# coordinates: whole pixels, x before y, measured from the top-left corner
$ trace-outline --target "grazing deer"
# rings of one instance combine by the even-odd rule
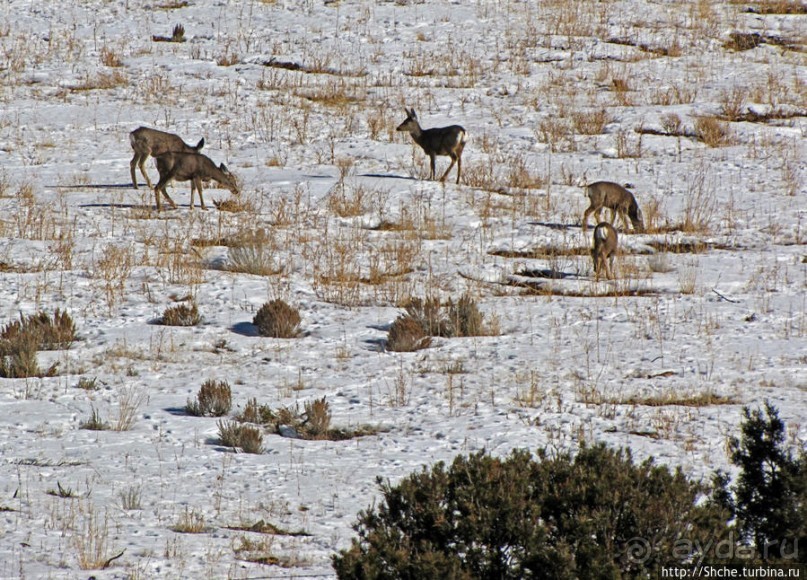
[[[603,270],[608,279],[613,279],[613,261],[617,250],[618,242],[618,235],[616,230],[612,225],[607,222],[600,222],[595,228],[593,234],[593,247],[591,254],[593,261],[596,280],[599,281],[600,275]]]
[[[584,212],[582,220],[582,231],[587,231],[587,223],[589,215],[594,212],[595,217],[600,223],[600,213],[603,208],[611,209],[611,224],[616,224],[616,214],[620,215],[624,225],[628,227],[628,217],[634,230],[640,233],[644,231],[644,225],[642,213],[632,193],[616,183],[604,181],[600,181],[586,185],[586,191],[590,201],[590,205]]]
[[[218,168],[211,159],[200,153],[167,152],[155,157],[160,179],[154,189],[156,200],[157,210],[161,211],[160,194],[164,195],[168,202],[175,208],[177,207],[166,191],[167,184],[171,181],[191,181],[191,189],[190,210],[194,209],[194,190],[198,191],[201,208],[206,209],[203,197],[202,181],[212,179],[235,194],[239,195],[240,191],[236,177],[229,171],[223,163]]]
[[[408,131],[414,140],[430,158],[430,180],[435,178],[436,155],[447,156],[451,157],[451,164],[439,180],[444,182],[448,174],[455,164],[457,164],[457,179],[455,183],[459,184],[460,180],[462,163],[461,156],[467,140],[467,134],[463,127],[456,125],[438,128],[422,129],[419,124],[415,110],[404,108],[408,117],[397,127],[397,131]]]
[[[130,133],[130,142],[135,154],[130,163],[131,176],[134,189],[138,189],[137,179],[135,171],[138,166],[150,189],[152,185],[144,166],[149,156],[156,157],[167,152],[178,152],[197,153],[204,147],[204,137],[200,140],[196,146],[187,145],[179,136],[162,131],[145,127],[140,127]]]

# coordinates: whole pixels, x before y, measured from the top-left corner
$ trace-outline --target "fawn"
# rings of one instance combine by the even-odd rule
[[[140,127],[130,133],[130,142],[135,154],[130,163],[131,176],[134,189],[138,189],[136,174],[135,170],[138,166],[150,189],[152,188],[152,184],[146,171],[144,165],[149,156],[156,157],[167,152],[198,152],[204,147],[204,137],[200,140],[196,146],[187,145],[179,136],[166,132],[145,127]]]
[[[444,182],[448,174],[455,164],[457,164],[457,185],[460,181],[462,164],[461,157],[467,139],[466,129],[458,125],[437,128],[423,129],[419,124],[415,110],[404,108],[408,117],[397,127],[397,131],[408,131],[414,140],[430,158],[430,180],[435,178],[436,155],[447,156],[451,157],[451,164],[439,180]]]
[[[584,212],[582,220],[582,231],[587,231],[587,223],[589,215],[594,212],[595,217],[600,223],[600,213],[603,208],[611,209],[611,223],[615,225],[616,214],[620,215],[624,225],[628,227],[628,217],[635,232],[644,232],[643,215],[632,193],[616,183],[604,181],[599,181],[586,186],[586,191],[590,201],[590,205]]]
[[[161,210],[160,194],[162,194],[173,207],[177,207],[166,191],[166,186],[171,180],[180,181],[191,181],[191,189],[190,210],[194,209],[194,190],[198,191],[201,208],[206,209],[203,197],[202,181],[212,179],[235,194],[240,193],[237,179],[226,167],[223,163],[217,167],[211,159],[201,153],[167,152],[155,157],[160,178],[154,189],[156,201],[157,211]]]
[[[617,250],[618,242],[618,235],[616,230],[612,225],[607,222],[600,222],[595,228],[593,234],[593,247],[591,254],[594,266],[595,277],[598,282],[602,271],[603,271],[608,279],[613,279],[613,261]]]

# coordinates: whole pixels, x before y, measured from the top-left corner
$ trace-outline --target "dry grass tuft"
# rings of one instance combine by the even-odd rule
[[[710,147],[714,148],[727,146],[732,144],[733,140],[730,129],[727,123],[716,117],[698,117],[695,121],[695,135],[698,140]]]
[[[103,419],[99,411],[95,407],[91,407],[91,413],[89,419],[79,424],[79,429],[83,429],[97,431],[106,430],[110,429],[110,425]]]
[[[572,122],[574,127],[578,134],[587,135],[597,135],[602,134],[606,126],[613,120],[611,115],[604,109],[600,109],[595,111],[583,111],[572,113]]]
[[[697,407],[703,407],[717,405],[729,405],[738,404],[736,398],[728,396],[718,395],[708,392],[709,393],[685,394],[671,394],[642,397],[635,396],[624,399],[603,401],[612,404],[616,404],[657,407],[672,406]]]
[[[72,537],[72,545],[76,551],[79,567],[83,570],[107,569],[113,561],[121,557],[125,553],[122,551],[114,555],[110,548],[110,534],[108,524],[108,520],[106,516],[102,520],[94,510],[84,514],[83,524]]]
[[[283,272],[284,267],[280,260],[281,251],[273,231],[261,228],[244,232],[229,244],[228,251],[228,262],[227,269],[231,271],[262,276],[276,275]]]
[[[106,66],[114,68],[118,68],[123,66],[123,62],[119,54],[114,50],[106,46],[101,49],[100,58],[101,62]]]
[[[231,197],[223,200],[213,199],[214,206],[220,211],[232,213],[252,213],[256,211],[254,204],[251,200],[243,197]]]
[[[807,14],[807,3],[797,0],[759,0],[751,3],[751,6],[746,10],[749,12],[772,15],[773,14],[781,14],[785,15],[790,14],[796,15]],[[732,0],[737,3],[748,4],[745,2],[740,2]]]
[[[102,72],[97,73],[94,77],[87,76],[82,82],[72,87],[72,91],[77,91],[106,90],[124,87],[129,85],[128,77],[121,71],[115,70],[110,73]]]
[[[127,431],[131,430],[135,423],[141,407],[148,399],[148,393],[143,388],[135,386],[128,386],[122,388],[119,395],[118,406],[118,416],[113,426],[114,431]]]
[[[195,510],[186,507],[182,514],[181,513],[176,524],[170,527],[171,530],[178,533],[185,533],[196,534],[209,532],[213,529],[207,525],[203,515]]]

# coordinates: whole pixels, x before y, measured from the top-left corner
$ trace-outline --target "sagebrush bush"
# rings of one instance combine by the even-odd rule
[[[69,314],[57,308],[53,316],[43,311],[27,316],[20,315],[20,319],[6,324],[0,331],[0,377],[9,378],[20,378],[50,376],[55,375],[58,363],[44,370],[39,367],[37,357],[37,350],[51,350],[68,348],[76,338],[75,324]]]
[[[418,322],[422,328],[424,333],[429,336],[446,336],[447,330],[447,322],[442,315],[440,301],[436,298],[428,298],[424,299],[416,298],[412,298],[405,308],[407,315]]]
[[[75,324],[68,313],[57,308],[52,316],[46,312],[42,311],[26,316],[20,315],[20,319],[9,323],[0,331],[0,340],[14,340],[22,335],[27,335],[36,339],[38,350],[55,350],[67,348],[75,341],[77,337]]]
[[[232,404],[232,397],[230,385],[225,381],[218,381],[210,379],[203,383],[197,395],[196,401],[188,400],[186,407],[186,411],[189,415],[198,416],[222,416],[227,414],[231,410]]]
[[[272,410],[266,405],[259,405],[256,398],[252,398],[248,400],[243,411],[235,416],[236,421],[260,424],[267,424],[271,422],[273,415]]]
[[[0,376],[6,378],[23,378],[40,376],[42,373],[39,367],[37,357],[38,341],[36,337],[29,334],[21,333],[9,339],[0,340]]]
[[[219,441],[221,444],[227,447],[238,447],[240,444],[240,435],[243,425],[235,421],[222,419],[217,422]]]
[[[249,425],[241,425],[238,446],[246,453],[255,454],[259,454],[263,452],[263,435],[261,430],[257,427]]]
[[[219,420],[217,423],[220,443],[228,447],[241,448],[245,453],[260,454],[263,449],[263,435],[260,428],[250,425],[243,424],[236,421],[226,420]]]
[[[331,414],[329,405],[323,396],[322,398],[309,401],[304,404],[304,414],[305,418],[303,424],[306,434],[313,438],[317,438],[326,435],[330,428]]]
[[[406,314],[399,316],[393,323],[390,329],[387,344],[388,350],[400,352],[410,352],[431,346],[431,337],[459,337],[480,336],[487,333],[482,315],[475,301],[466,293],[456,303],[450,298],[444,307],[436,298],[419,299],[414,297],[406,306]]]
[[[651,460],[635,465],[629,453],[600,446],[580,449],[576,456],[560,455],[550,458],[542,451],[536,457],[521,449],[502,459],[483,453],[457,457],[449,468],[440,462],[393,485],[378,478],[383,500],[360,514],[352,546],[332,557],[338,578],[527,578],[588,579],[657,577],[663,567],[686,565],[692,557],[703,557],[705,562],[716,561],[712,555],[695,553],[696,546],[712,546],[727,537],[728,512],[715,502],[702,501],[706,487],[688,480],[681,471],[655,465]],[[686,539],[692,551],[686,553],[682,538]]]
[[[180,304],[166,308],[163,313],[159,321],[161,325],[176,326],[195,326],[201,322],[201,316],[198,310],[196,303],[192,302],[189,304]]]
[[[275,299],[263,305],[256,314],[253,320],[253,324],[258,328],[258,332],[263,336],[278,338],[295,338],[301,336],[301,318],[299,310],[289,305],[284,301],[280,299]]]
[[[456,304],[450,300],[447,306],[447,332],[446,336],[458,337],[482,336],[485,332],[483,320],[483,316],[479,310],[476,303],[470,296],[466,294],[461,297]]]
[[[396,352],[411,352],[429,347],[431,343],[431,338],[428,334],[419,320],[409,314],[405,314],[398,317],[392,324],[389,329],[386,347],[388,350]]]
[[[315,399],[304,403],[302,413],[298,405],[273,409],[266,405],[259,405],[256,399],[250,399],[242,412],[235,417],[236,421],[260,424],[272,432],[282,434],[284,427],[298,438],[309,440],[344,440],[374,434],[380,430],[376,427],[365,425],[347,429],[331,428],[331,407],[324,396],[320,399]]]

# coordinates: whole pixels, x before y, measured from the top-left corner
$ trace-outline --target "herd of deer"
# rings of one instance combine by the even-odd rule
[[[205,143],[203,138],[195,146],[186,144],[179,136],[155,129],[140,127],[130,133],[130,142],[134,152],[130,165],[133,186],[137,190],[136,170],[138,166],[150,189],[152,184],[145,169],[145,163],[150,155],[155,159],[160,178],[154,188],[157,211],[161,210],[161,195],[176,209],[176,205],[167,192],[165,187],[172,181],[191,181],[190,209],[194,208],[194,192],[198,191],[201,209],[206,209],[203,197],[202,182],[213,180],[236,195],[240,193],[239,182],[223,163],[218,166],[208,157],[200,152]],[[593,248],[591,252],[596,280],[603,272],[608,279],[613,279],[613,261],[618,247],[618,235],[614,225],[618,214],[626,227],[630,224],[635,232],[643,232],[644,225],[641,211],[632,193],[614,182],[599,181],[585,186],[590,205],[584,212],[582,220],[583,233],[587,231],[589,216],[593,213],[598,222],[593,233]],[[406,119],[397,127],[397,131],[407,132],[430,158],[430,179],[435,179],[436,156],[449,156],[452,162],[439,180],[443,182],[456,163],[457,167],[456,184],[460,182],[462,166],[461,156],[467,140],[467,132],[459,125],[426,129],[421,128],[414,108],[405,109]],[[599,219],[603,208],[611,210],[611,223]]]

